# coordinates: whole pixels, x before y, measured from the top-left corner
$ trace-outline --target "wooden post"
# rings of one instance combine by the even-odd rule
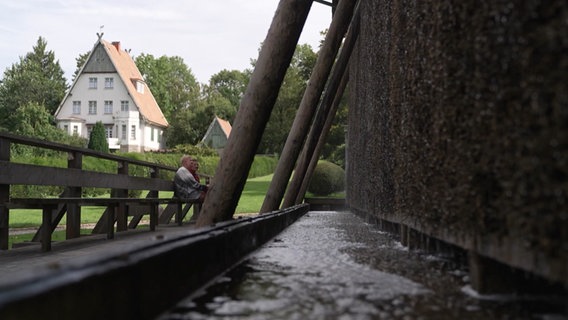
[[[158,208],[159,204],[156,202],[157,203],[152,203],[150,206],[150,229],[151,231],[155,231],[156,227],[158,224]],[[152,167],[151,170],[150,176],[154,179],[159,177],[159,168],[157,167]],[[159,194],[159,190],[150,190],[147,195],[147,197],[154,198],[158,198]]]
[[[307,135],[316,109],[327,79],[331,71],[333,63],[335,59],[352,17],[356,1],[340,1],[323,45],[318,55],[318,58],[294,121],[292,127],[288,136],[268,191],[261,208],[260,213],[270,212],[278,209],[282,200],[289,179],[305,139]]]
[[[349,77],[347,70],[343,75],[340,85],[335,96],[331,109],[330,109],[321,134],[317,143],[316,147],[311,156],[300,187],[297,190],[294,204],[301,204],[309,185],[310,180],[317,165],[318,160],[333,122],[336,113],[347,84]],[[291,196],[289,201],[285,199],[284,203],[291,202]],[[302,158],[305,156],[302,153]],[[288,192],[285,196],[288,197]]]
[[[281,0],[276,11],[270,28],[259,55],[255,68],[235,119],[232,131],[219,163],[214,177],[202,207],[200,216],[197,221],[196,226],[205,226],[215,222],[232,218],[247,177],[264,130],[268,121],[286,72],[291,60],[313,1],[297,0]]]
[[[322,145],[317,152],[316,148],[320,142],[324,145],[327,132],[323,129],[328,122],[330,128],[344,89],[339,90],[343,77],[346,72],[347,67],[353,48],[358,36],[358,9],[357,7],[348,33],[327,85],[325,93],[319,106],[309,134],[300,158],[296,166],[292,180],[286,192],[283,207],[289,207],[295,205],[300,194],[302,182],[310,179],[313,171],[307,174],[308,167],[312,159],[317,163]],[[304,194],[301,194],[302,199]]]
[[[66,239],[70,239],[80,237],[81,219],[81,207],[77,204],[73,204],[69,203],[65,206],[67,207],[66,224]],[[68,152],[68,168],[72,168],[82,170],[82,154],[78,152]],[[75,186],[71,186],[67,188],[67,197],[82,197],[82,188]]]
[[[53,231],[52,226],[52,213],[56,206],[50,205],[44,205],[42,209],[42,224],[41,247],[41,251],[46,252],[51,251],[51,236]]]
[[[113,207],[111,210],[115,212],[114,217],[116,221],[117,226],[116,227],[117,231],[127,231],[128,225],[128,206],[122,201],[117,207]],[[117,174],[128,175],[129,173],[129,166],[128,162],[124,161],[118,162]],[[117,189],[113,191],[115,197],[128,198],[128,189]],[[108,210],[110,211],[110,206]]]
[[[0,184],[0,250],[8,250],[9,246],[9,209],[3,205],[5,203],[9,201],[10,195],[10,184]],[[8,139],[0,138],[0,161],[10,161],[10,142]]]

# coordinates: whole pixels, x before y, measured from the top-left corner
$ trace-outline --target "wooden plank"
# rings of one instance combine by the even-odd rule
[[[173,191],[173,185],[172,181],[163,179],[155,179],[140,177],[127,176],[68,168],[61,168],[41,166],[27,164],[13,163],[6,161],[0,161],[0,172],[2,172],[0,179],[1,184],[47,185],[56,186],[76,186],[106,188],[118,188],[136,190],[144,190],[153,189],[163,191]]]
[[[177,168],[167,166],[145,161],[132,159],[119,156],[108,153],[93,150],[84,148],[76,147],[64,144],[16,135],[5,132],[0,132],[0,139],[4,139],[16,144],[22,144],[47,149],[55,150],[65,152],[79,153],[85,156],[90,156],[101,159],[106,159],[116,161],[127,161],[128,163],[148,167],[157,167],[167,171],[175,172]],[[6,158],[1,160],[7,160]]]

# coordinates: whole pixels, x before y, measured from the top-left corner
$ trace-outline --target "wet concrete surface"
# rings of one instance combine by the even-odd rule
[[[267,244],[229,271],[198,292],[178,303],[176,307],[159,317],[160,320],[184,319],[545,319],[549,320],[566,319],[566,297],[557,295],[478,295],[469,285],[468,273],[463,266],[443,257],[430,255],[419,251],[409,251],[390,235],[365,222],[351,212],[320,212],[311,211]]]

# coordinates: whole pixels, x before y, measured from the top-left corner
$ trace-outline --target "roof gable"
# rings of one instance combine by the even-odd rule
[[[86,73],[117,73],[139,111],[141,116],[147,121],[161,127],[167,127],[168,123],[154,97],[144,80],[134,61],[126,51],[120,49],[120,43],[116,42],[110,43],[99,38],[90,53],[85,64],[80,70],[79,75]],[[73,89],[80,76],[77,76],[55,114],[57,116],[61,108]],[[141,85],[143,89],[142,93],[137,90],[137,85]]]
[[[214,145],[209,145],[215,148],[223,148],[231,132],[232,128],[229,122],[220,118],[216,116],[215,117],[209,126],[206,132],[201,141],[201,143],[207,143],[207,144],[211,143]],[[220,140],[218,138],[214,138],[214,136],[220,137],[218,136],[221,134],[225,137]]]
[[[168,126],[168,123],[163,114],[150,90],[144,81],[142,76],[128,52],[120,49],[120,43],[116,42],[110,43],[104,40],[100,40],[99,42],[104,48],[116,70],[143,117],[148,121],[161,126]],[[136,86],[138,84],[143,85],[143,93],[139,92]]]
[[[227,138],[229,137],[232,129],[232,127],[229,121],[224,120],[216,116],[214,120],[215,121],[217,121],[219,125],[225,134]]]

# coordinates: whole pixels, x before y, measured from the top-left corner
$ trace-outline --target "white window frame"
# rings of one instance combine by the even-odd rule
[[[132,140],[136,140],[136,126],[134,125],[131,126],[130,139]]]
[[[80,114],[81,112],[81,101],[73,101],[72,104],[72,113],[75,114]]]
[[[97,89],[98,85],[98,79],[95,77],[90,77],[89,80],[89,89]]]
[[[105,77],[105,89],[113,89],[114,87],[114,78],[112,77]]]
[[[122,125],[121,136],[122,140],[126,140],[127,138],[127,125],[122,124],[124,125]]]
[[[106,138],[109,139],[113,138],[113,126],[111,125],[106,125],[105,128]]]
[[[113,110],[113,101],[111,100],[105,100],[104,103],[104,114],[112,114]]]
[[[91,115],[96,115],[97,113],[97,101],[95,101],[91,100],[90,102],[89,100],[89,105],[88,114]]]
[[[145,87],[143,82],[141,81],[136,81],[136,89],[138,93],[144,94],[144,87]]]
[[[129,111],[129,101],[127,100],[122,100],[121,103],[121,110],[122,112],[126,112]]]

